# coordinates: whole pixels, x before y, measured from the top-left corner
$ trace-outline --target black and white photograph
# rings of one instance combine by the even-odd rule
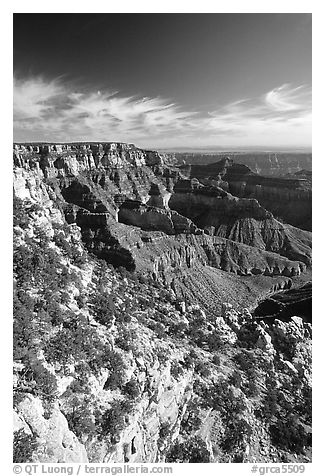
[[[267,464],[284,472],[305,473],[312,458],[312,13],[211,12],[199,13],[72,13],[43,13],[12,13],[13,31],[13,419],[12,435],[14,472],[35,467],[34,475],[50,467],[52,473],[85,474],[98,471],[129,473],[151,472],[177,474],[177,463],[210,463],[211,474],[225,474],[213,463],[248,464],[246,473],[265,474]]]

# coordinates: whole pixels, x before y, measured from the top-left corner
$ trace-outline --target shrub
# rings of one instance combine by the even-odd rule
[[[236,387],[241,387],[242,383],[242,377],[239,371],[238,370],[234,370],[234,371],[231,376],[230,376],[228,380],[230,384]]]
[[[212,363],[215,365],[219,367],[221,364],[221,359],[219,355],[215,354],[214,354],[212,359]]]
[[[89,436],[96,433],[96,428],[95,423],[90,411],[90,401],[87,399],[83,399],[81,400],[76,397],[74,397],[71,402],[71,411],[65,415],[68,421],[69,427],[75,434],[79,438],[85,435]]]
[[[210,454],[208,450],[204,441],[201,437],[196,437],[183,442],[178,442],[174,443],[167,453],[166,458],[166,462],[175,463],[206,463],[210,462]]]
[[[36,330],[33,321],[33,314],[31,310],[23,303],[20,300],[16,294],[14,294],[13,305],[13,314],[14,318],[13,325],[13,355],[15,360],[25,359],[28,355],[30,350],[33,346],[35,335]]]
[[[136,380],[137,379],[132,379],[124,385],[123,390],[125,394],[134,399],[138,398],[141,392],[140,390],[140,386]]]
[[[114,306],[113,298],[110,294],[106,292],[96,293],[89,302],[93,305],[93,314],[95,319],[101,324],[108,326],[111,324],[114,316],[115,304]]]
[[[125,325],[119,325],[118,330],[118,336],[115,341],[116,346],[126,351],[127,352],[132,351],[136,354],[138,353],[137,342],[137,333],[135,329],[131,328],[129,328]]]
[[[207,405],[220,412],[222,418],[227,421],[231,415],[233,417],[237,414],[241,414],[246,408],[245,399],[243,394],[235,395],[232,387],[226,379],[220,379],[214,386],[209,388],[206,393],[205,397]]]
[[[267,421],[269,421],[278,414],[279,408],[279,406],[277,400],[277,391],[274,389],[269,389],[267,393],[263,402],[263,410],[262,408],[263,415]]]
[[[183,369],[181,365],[177,362],[176,361],[172,361],[170,371],[171,375],[176,379],[183,374]]]
[[[14,195],[13,200],[13,225],[16,226],[20,226],[23,228],[27,225],[29,220],[28,219],[26,212],[26,208],[23,200]]]
[[[79,363],[83,362],[87,364],[90,370],[96,373],[103,367],[107,366],[112,355],[111,351],[107,347],[101,340],[95,329],[86,323],[78,316],[67,322],[62,330],[58,331],[55,335],[48,340],[47,344],[44,348],[44,353],[47,360],[52,363],[58,362],[64,365],[68,364],[73,361]]]
[[[147,324],[149,328],[155,332],[157,336],[157,337],[162,338],[166,336],[166,331],[165,327],[162,323],[153,321],[149,321]]]
[[[99,427],[101,432],[101,436],[108,436],[112,437],[121,431],[127,426],[128,422],[128,415],[132,412],[133,408],[133,403],[129,400],[122,401],[114,401],[109,409],[102,415],[97,414],[97,418],[96,427]]]
[[[169,334],[180,336],[182,336],[187,333],[188,329],[188,325],[184,322],[179,322],[175,323],[172,323],[169,327]]]
[[[124,387],[126,376],[126,365],[120,353],[114,351],[108,350],[103,354],[102,363],[103,366],[110,370],[110,374],[107,379],[104,386],[104,390],[113,390]]]
[[[167,348],[162,347],[158,347],[156,351],[157,359],[158,357],[159,362],[163,365],[167,363],[170,357],[170,353]]]
[[[181,427],[183,431],[184,432],[188,433],[188,434],[196,431],[200,429],[202,422],[201,418],[199,417],[198,410],[191,410],[193,411],[189,411],[188,415],[181,421]]]
[[[159,432],[159,438],[162,439],[167,439],[170,434],[170,426],[169,422],[165,421],[167,422],[162,423]]]
[[[189,369],[195,365],[195,361],[191,355],[190,356],[190,352],[189,354],[185,355],[183,359],[185,369]]]
[[[201,360],[195,364],[195,371],[203,377],[209,377],[211,374],[211,370],[209,367],[208,363]]]
[[[258,397],[260,394],[260,390],[255,380],[249,380],[248,383],[243,386],[243,390],[247,397],[251,398]]]
[[[300,422],[297,416],[290,414],[284,419],[278,419],[276,424],[270,425],[270,430],[271,440],[274,445],[285,450],[292,451],[297,453],[301,453],[304,449],[305,446],[311,446],[311,434],[307,432],[304,426]]]
[[[26,434],[24,430],[20,429],[14,433],[13,446],[13,463],[27,463],[32,461],[32,457],[33,453],[37,448],[37,441],[35,436]]]
[[[242,418],[237,417],[230,420],[227,425],[225,433],[224,438],[221,445],[222,449],[227,452],[232,452],[251,437],[253,430],[251,426],[247,421]]]
[[[207,343],[211,352],[219,350],[224,349],[226,345],[225,342],[222,337],[218,331],[214,331],[214,332],[208,334],[206,338]]]
[[[34,375],[37,386],[36,393],[40,393],[44,397],[52,401],[55,397],[57,392],[57,384],[55,376],[51,373],[44,367],[40,367],[34,371]]]

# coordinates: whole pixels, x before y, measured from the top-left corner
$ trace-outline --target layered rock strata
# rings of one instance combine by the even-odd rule
[[[230,158],[226,158],[215,163],[204,166],[202,165],[195,165],[191,167],[190,177],[213,181],[220,186],[234,195],[246,198],[256,198],[262,206],[268,209],[276,216],[293,225],[307,230],[311,230],[311,205],[312,195],[310,182],[310,178],[300,175],[281,177],[264,177],[252,172],[247,166],[234,163]]]
[[[169,157],[135,148],[133,145],[111,143],[107,144],[50,145],[16,146],[14,151],[15,173],[15,190],[18,197],[37,199],[37,189],[46,187],[48,194],[61,203],[68,223],[75,223],[81,228],[83,240],[89,251],[117,266],[145,271],[169,283],[179,280],[181,275],[185,275],[196,266],[209,267],[243,276],[273,276],[294,277],[300,275],[310,263],[310,237],[299,230],[280,223],[254,199],[236,198],[219,186],[203,186],[197,179],[186,180],[178,169],[168,163]],[[227,176],[231,162],[227,160],[222,164],[221,177]]]

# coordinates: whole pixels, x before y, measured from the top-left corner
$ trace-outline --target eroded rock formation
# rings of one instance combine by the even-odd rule
[[[265,177],[252,172],[247,166],[235,163],[227,157],[215,163],[206,165],[195,165],[191,167],[190,176],[196,178],[213,181],[234,195],[239,197],[250,198],[256,198],[260,204],[282,220],[293,225],[307,230],[311,230],[311,204],[312,196],[310,178],[300,174],[281,177]]]
[[[279,321],[280,313],[271,323],[255,320],[253,310],[258,301],[275,291],[295,288],[310,277],[310,246],[308,233],[280,223],[255,199],[236,197],[227,189],[224,177],[204,186],[204,179],[188,180],[185,169],[175,166],[173,158],[135,148],[132,144],[107,144],[17,145],[14,150],[14,262],[15,295],[14,300],[14,389],[15,425],[14,452],[17,462],[73,462],[116,463],[197,462],[310,461],[310,325],[296,316],[288,315],[285,322]],[[283,392],[289,390],[289,400],[283,401]]]

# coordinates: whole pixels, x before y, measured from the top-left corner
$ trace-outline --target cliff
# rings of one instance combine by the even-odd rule
[[[209,233],[171,206],[184,175],[169,158],[124,144],[52,145],[18,145],[14,151],[14,455],[15,462],[161,462],[310,461],[310,325],[287,317],[289,322],[257,323],[247,307],[253,309],[258,301],[272,290],[288,288],[307,278],[309,270],[303,259],[292,259],[278,253]],[[223,190],[214,188],[199,195],[212,202],[220,196],[237,201]],[[254,202],[253,209],[264,219],[267,212]]]
[[[303,152],[279,152],[275,153],[265,152],[255,152],[242,153],[238,152],[232,153],[221,153],[217,154],[211,153],[201,153],[197,152],[189,153],[175,153],[176,158],[180,164],[184,163],[191,165],[206,165],[220,161],[226,155],[230,157],[234,162],[246,165],[249,169],[258,174],[270,176],[283,176],[287,174],[294,174],[302,170],[306,170],[311,171],[312,167],[312,154]]]
[[[312,199],[311,182],[311,173],[308,174],[308,178],[302,174],[288,175],[281,177],[274,177],[264,176],[254,173],[246,165],[234,163],[230,158],[225,158],[216,163],[205,165],[197,165],[191,166],[189,176],[195,178],[204,179],[202,183],[213,182],[232,194],[239,197],[257,199],[261,205],[281,220],[297,227],[311,231],[311,203]]]
[[[311,259],[311,233],[280,222],[254,198],[249,199],[236,197],[216,186],[203,186],[194,180],[179,180],[174,187],[174,192],[169,202],[170,206],[175,210],[191,219],[199,227],[205,229],[207,233],[222,237],[260,249],[278,253],[290,259],[302,261],[309,266]]]

